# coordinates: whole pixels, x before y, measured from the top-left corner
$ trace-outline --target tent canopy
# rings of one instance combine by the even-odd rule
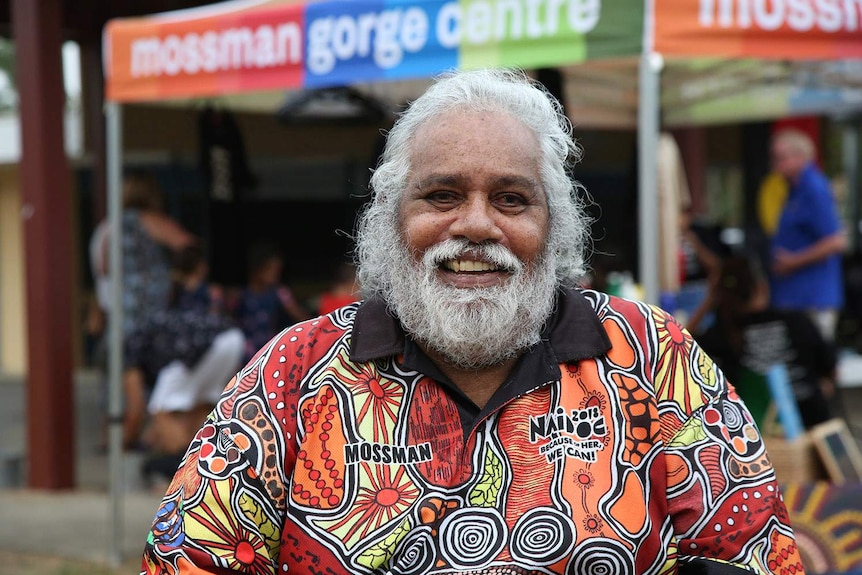
[[[665,125],[700,124],[717,122],[762,120],[801,114],[839,114],[862,109],[862,2],[855,0],[655,0],[653,40],[655,50],[667,60],[666,71],[662,78],[662,112]]]
[[[656,51],[666,58],[661,91],[662,122],[667,126],[767,119],[788,115],[850,112],[862,108],[862,0],[654,0],[652,11],[631,0],[341,0],[306,2],[297,0],[232,0],[202,7],[110,22],[104,32],[107,99],[118,102],[181,102],[191,98],[221,97],[232,107],[271,112],[281,104],[285,90],[349,84],[396,105],[423,92],[427,78],[448,69],[505,66],[561,68],[566,108],[580,127],[635,128],[638,103],[637,59],[644,52]]]
[[[787,60],[836,60],[862,57],[862,2],[855,0],[655,0],[654,35],[655,50],[667,57],[690,57],[695,56],[718,57],[727,59],[752,58]]]
[[[110,21],[105,31],[107,99],[118,102],[148,101],[172,98],[204,97],[232,93],[272,89],[311,88],[387,80],[429,77],[448,69],[511,66],[533,68],[583,62],[591,59],[637,55],[642,51],[643,5],[624,1],[574,0],[330,0],[303,3],[287,0],[236,0],[205,7],[161,14],[150,17]]]

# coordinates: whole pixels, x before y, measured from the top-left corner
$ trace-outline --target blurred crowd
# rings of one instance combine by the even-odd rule
[[[727,375],[761,426],[768,426],[775,413],[769,411],[776,403],[775,392],[768,383],[772,367],[782,366],[803,427],[808,429],[842,415],[836,382],[838,353],[835,334],[844,301],[843,254],[848,244],[828,178],[817,168],[814,141],[800,129],[786,128],[774,133],[770,146],[771,172],[761,188],[762,226],[769,239],[765,254],[722,242],[717,234],[693,221],[686,212],[682,211],[680,241],[680,290],[668,304]]]
[[[328,287],[311,299],[301,302],[284,282],[284,256],[275,244],[263,242],[249,246],[247,280],[244,286],[218,286],[209,281],[206,245],[165,213],[162,193],[154,178],[146,174],[132,174],[124,180],[122,230],[123,391],[124,395],[123,438],[125,449],[145,451],[144,476],[152,482],[173,475],[188,444],[232,376],[274,336],[287,326],[317,314],[324,314],[357,300],[358,289],[352,265],[346,262],[334,262]],[[88,332],[94,343],[94,363],[106,368],[109,316],[112,306],[112,286],[109,266],[111,238],[106,220],[95,227],[90,243],[90,261],[94,282],[94,298],[87,315]]]
[[[762,429],[782,432],[778,405],[769,380],[775,366],[781,366],[789,396],[795,404],[794,414],[803,430],[835,418],[847,418],[837,382],[837,366],[842,348],[847,346],[846,325],[858,325],[862,317],[854,317],[852,278],[845,278],[848,244],[831,184],[818,166],[813,138],[796,127],[784,127],[773,132],[769,151],[771,171],[760,186],[757,213],[766,244],[736,239],[693,211],[677,148],[670,134],[663,135],[659,148],[660,258],[658,272],[661,292],[660,305],[686,327],[733,384]],[[617,271],[605,257],[595,259],[592,287],[625,297],[639,297],[630,273]]]

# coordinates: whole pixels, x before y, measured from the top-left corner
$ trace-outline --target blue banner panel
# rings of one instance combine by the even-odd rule
[[[392,0],[386,1],[359,0],[349,2],[335,1],[306,4],[306,34],[305,85],[311,88],[387,79],[401,79],[430,76],[458,65],[458,44],[447,40],[447,30],[443,29],[443,44],[438,35],[438,20],[444,24],[439,14],[445,5],[458,3],[440,0],[418,1]]]

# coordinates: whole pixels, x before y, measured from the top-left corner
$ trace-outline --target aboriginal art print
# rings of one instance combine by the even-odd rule
[[[690,559],[708,558],[759,573],[801,573],[802,566],[769,460],[752,417],[721,373],[679,324],[656,308],[588,291],[577,291],[570,295],[588,301],[612,345],[594,357],[561,363],[558,381],[538,381],[528,393],[518,394],[465,431],[450,392],[425,374],[405,368],[399,355],[361,363],[350,359],[350,343],[357,304],[289,328],[276,337],[230,382],[218,405],[194,440],[157,513],[142,566],[146,573],[173,575],[194,564],[205,570],[231,569],[253,574],[549,574],[674,573]]]

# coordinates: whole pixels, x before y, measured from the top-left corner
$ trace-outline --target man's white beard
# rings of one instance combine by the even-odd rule
[[[507,249],[497,244],[476,245],[464,240],[447,240],[429,249],[420,262],[416,262],[405,247],[392,254],[391,287],[384,296],[407,332],[420,342],[441,354],[455,366],[466,369],[476,369],[496,365],[514,357],[540,341],[541,329],[552,311],[556,286],[555,267],[551,257],[543,255],[530,264],[524,264]],[[444,261],[458,258],[468,253],[471,259],[486,259],[511,272],[511,277],[499,285],[486,288],[458,288],[442,282],[438,277],[439,266]]]

